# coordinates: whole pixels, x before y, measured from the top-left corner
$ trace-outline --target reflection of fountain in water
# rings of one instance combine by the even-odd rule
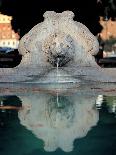
[[[50,126],[53,128],[59,129],[62,128],[69,128],[73,122],[74,116],[75,115],[74,106],[71,101],[68,101],[70,100],[66,98],[68,97],[60,96],[59,96],[57,92],[57,96],[54,96],[50,98],[47,104],[46,109],[47,113],[49,117]]]
[[[0,106],[3,106],[3,101],[0,101]]]
[[[58,108],[60,105],[59,104],[59,100],[58,91],[57,94],[57,102]]]
[[[98,109],[102,109],[102,106],[105,106],[103,105],[104,103],[107,108],[109,113],[113,113],[116,114],[116,96],[110,96],[98,95],[97,99],[96,100],[96,108]]]
[[[40,94],[31,96],[23,96],[21,97],[22,103],[24,108],[23,109],[19,111],[19,115],[20,123],[26,127],[27,129],[32,131],[34,135],[36,135],[38,138],[43,140],[45,144],[44,149],[47,151],[54,151],[58,148],[60,148],[66,152],[69,152],[73,150],[73,142],[76,138],[80,138],[86,136],[86,135],[93,125],[94,126],[95,126],[98,120],[98,113],[96,109],[95,108],[95,97],[79,96],[75,94],[76,95],[70,96],[62,96],[57,93],[56,95],[50,95]]]
[[[103,101],[103,95],[98,95],[97,99],[96,100],[96,105],[97,109],[101,109],[101,108]]]

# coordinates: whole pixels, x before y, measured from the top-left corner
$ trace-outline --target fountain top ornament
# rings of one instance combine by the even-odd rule
[[[94,56],[98,53],[99,47],[98,41],[94,35],[90,32],[88,28],[81,23],[73,20],[74,14],[72,11],[65,11],[61,13],[57,13],[53,11],[46,11],[43,16],[44,16],[44,21],[40,23],[35,26],[26,34],[20,40],[18,49],[20,54],[22,55],[22,59],[20,64],[14,68],[4,68],[0,69],[0,82],[17,82],[48,83],[53,83],[80,82],[84,80],[98,81],[103,82],[116,82],[116,69],[103,69],[96,64]]]
[[[44,20],[43,22],[38,24],[31,29],[20,41],[19,46],[19,53],[24,56],[23,57],[21,64],[24,66],[25,65],[42,66],[49,66],[56,67],[57,65],[57,59],[59,59],[59,66],[61,67],[78,66],[88,66],[86,65],[92,66],[96,66],[95,60],[94,60],[93,56],[96,55],[99,49],[99,45],[97,40],[88,29],[87,27],[80,23],[73,20],[74,14],[72,11],[65,11],[61,13],[57,13],[53,11],[46,11],[43,16],[44,16]]]

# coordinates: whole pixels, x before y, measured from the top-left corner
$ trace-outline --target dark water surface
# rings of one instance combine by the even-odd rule
[[[97,93],[93,91],[89,93],[84,91],[84,86],[81,90],[81,94],[77,91],[73,91],[65,93],[65,91],[47,91],[35,88],[31,91],[27,93],[26,88],[22,89],[22,93],[15,92],[16,90],[11,93],[11,89],[4,88],[5,92],[1,86],[0,89],[1,94],[0,99],[0,155],[48,155],[46,154],[60,155],[116,155],[116,95],[110,93],[110,95],[105,94],[105,95],[98,92]]]

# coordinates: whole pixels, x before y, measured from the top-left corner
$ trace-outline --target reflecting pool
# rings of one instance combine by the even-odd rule
[[[0,84],[0,155],[45,155],[49,154],[60,155],[67,155],[65,154],[74,155],[116,155],[116,85],[112,83],[112,84],[91,83],[78,85],[74,84],[55,85],[51,84],[14,84]]]

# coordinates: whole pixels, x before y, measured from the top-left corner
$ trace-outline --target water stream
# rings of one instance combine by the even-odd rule
[[[57,78],[59,74],[59,58],[57,58]],[[57,91],[57,106],[60,107],[59,102],[59,95]]]
[[[59,58],[57,58],[57,75],[58,77],[59,69]]]

